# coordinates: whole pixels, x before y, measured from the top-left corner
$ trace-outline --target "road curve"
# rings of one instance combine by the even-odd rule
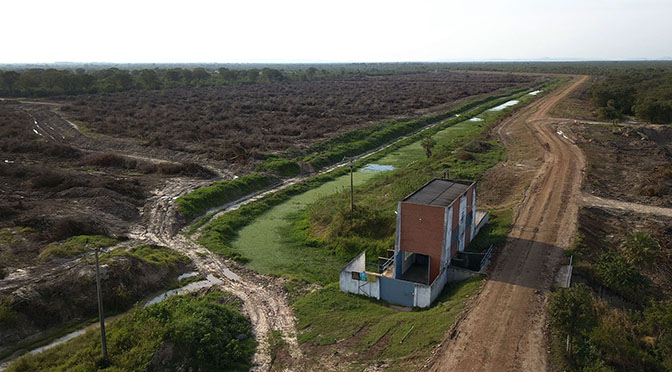
[[[469,310],[434,355],[425,369],[432,371],[544,371],[549,370],[547,344],[544,329],[544,306],[547,292],[562,258],[563,250],[568,248],[575,231],[580,197],[580,186],[585,162],[581,151],[573,143],[557,133],[552,119],[547,116],[551,107],[586,80],[588,76],[574,77],[571,83],[524,108],[501,124],[505,127],[526,126],[543,150],[543,163],[536,173],[517,210],[512,230],[505,245],[491,268],[488,279],[479,295],[469,306]],[[502,142],[508,147],[512,142],[502,137]],[[499,134],[505,136],[500,129]]]

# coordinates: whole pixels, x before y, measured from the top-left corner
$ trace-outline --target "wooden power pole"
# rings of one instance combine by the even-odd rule
[[[353,161],[354,160],[350,159],[350,184],[351,188],[350,199],[350,207],[352,213],[354,210],[354,190],[353,171]]]
[[[101,335],[101,341],[103,358],[103,362],[107,364],[108,358],[106,343],[106,338],[104,316],[102,296],[101,287],[100,277],[99,262],[99,249],[97,246],[94,250],[95,252],[96,274],[97,292],[99,315]],[[87,244],[87,250],[88,248],[88,242]]]

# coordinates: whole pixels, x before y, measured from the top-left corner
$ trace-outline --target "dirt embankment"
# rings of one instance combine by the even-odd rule
[[[129,226],[141,222],[141,209],[151,195],[149,191],[168,180],[187,175],[196,184],[215,175],[203,167],[172,161],[152,158],[152,154],[129,155],[123,150],[116,151],[115,142],[108,146],[83,135],[53,112],[54,105],[1,101],[0,110],[0,306],[4,309],[0,337],[0,349],[36,333],[71,321],[75,322],[95,315],[95,285],[92,279],[93,267],[89,257],[82,259],[80,253],[54,259],[39,256],[51,245],[64,242],[76,235],[102,235],[122,237],[128,234]],[[106,309],[119,311],[166,285],[188,267],[185,263],[167,269],[132,257],[116,256],[103,269],[105,276]]]
[[[556,103],[583,83],[587,77],[574,78],[569,85],[549,94],[518,112],[502,123],[498,131],[510,157],[506,164],[495,169],[492,174],[507,174],[506,167],[513,169],[516,176],[507,178],[515,184],[501,185],[499,191],[505,204],[515,201],[528,183],[528,187],[516,211],[513,228],[506,245],[498,255],[490,270],[489,277],[482,291],[469,310],[427,365],[427,369],[433,371],[543,371],[548,369],[547,350],[544,328],[544,309],[545,297],[561,259],[563,250],[568,248],[575,231],[583,166],[583,158],[579,148],[557,133],[557,121],[548,118],[548,111]]]

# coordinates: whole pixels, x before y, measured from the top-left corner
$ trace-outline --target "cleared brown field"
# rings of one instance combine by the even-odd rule
[[[112,136],[133,138],[146,145],[205,155],[213,159],[240,162],[252,158],[260,153],[286,150],[291,147],[302,148],[317,141],[332,137],[345,131],[365,126],[384,119],[408,117],[453,106],[459,101],[471,97],[488,95],[535,83],[540,77],[505,74],[469,73],[443,73],[434,73],[365,77],[356,79],[240,85],[231,87],[211,87],[154,91],[138,91],[110,94],[100,94],[67,98],[61,110],[70,120],[85,123],[90,130]]]

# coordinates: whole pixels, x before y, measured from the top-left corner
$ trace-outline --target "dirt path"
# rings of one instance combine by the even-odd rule
[[[502,123],[497,133],[508,150],[521,159],[529,148],[533,154],[529,164],[534,164],[534,157],[541,154],[544,160],[535,174],[516,212],[513,228],[506,245],[499,254],[491,269],[490,275],[479,296],[470,306],[467,314],[456,327],[451,338],[446,339],[427,366],[430,371],[548,371],[548,359],[544,328],[544,303],[556,270],[562,258],[562,253],[569,245],[576,229],[582,173],[584,162],[580,149],[555,131],[555,122],[547,117],[550,108],[582,83],[587,77],[573,79],[571,84],[526,107]],[[533,143],[522,142],[514,135],[524,129],[533,135]]]
[[[627,202],[599,197],[588,193],[583,193],[581,197],[582,204],[586,206],[599,207],[610,209],[617,209],[646,214],[653,214],[663,216],[672,217],[672,208],[658,207],[635,203]]]
[[[268,337],[272,331],[279,331],[288,345],[290,355],[297,361],[302,355],[296,337],[295,319],[286,298],[282,285],[282,279],[272,278],[257,274],[224,259],[183,235],[178,234],[175,217],[176,213],[173,201],[179,196],[193,190],[196,185],[189,179],[175,179],[159,190],[155,190],[153,196],[144,211],[144,223],[134,227],[130,235],[135,239],[141,239],[174,249],[189,257],[203,276],[214,275],[222,280],[221,288],[239,297],[243,302],[245,311],[250,318],[258,343],[257,352],[254,357],[255,366],[252,371],[270,371],[272,366],[269,350]]]

